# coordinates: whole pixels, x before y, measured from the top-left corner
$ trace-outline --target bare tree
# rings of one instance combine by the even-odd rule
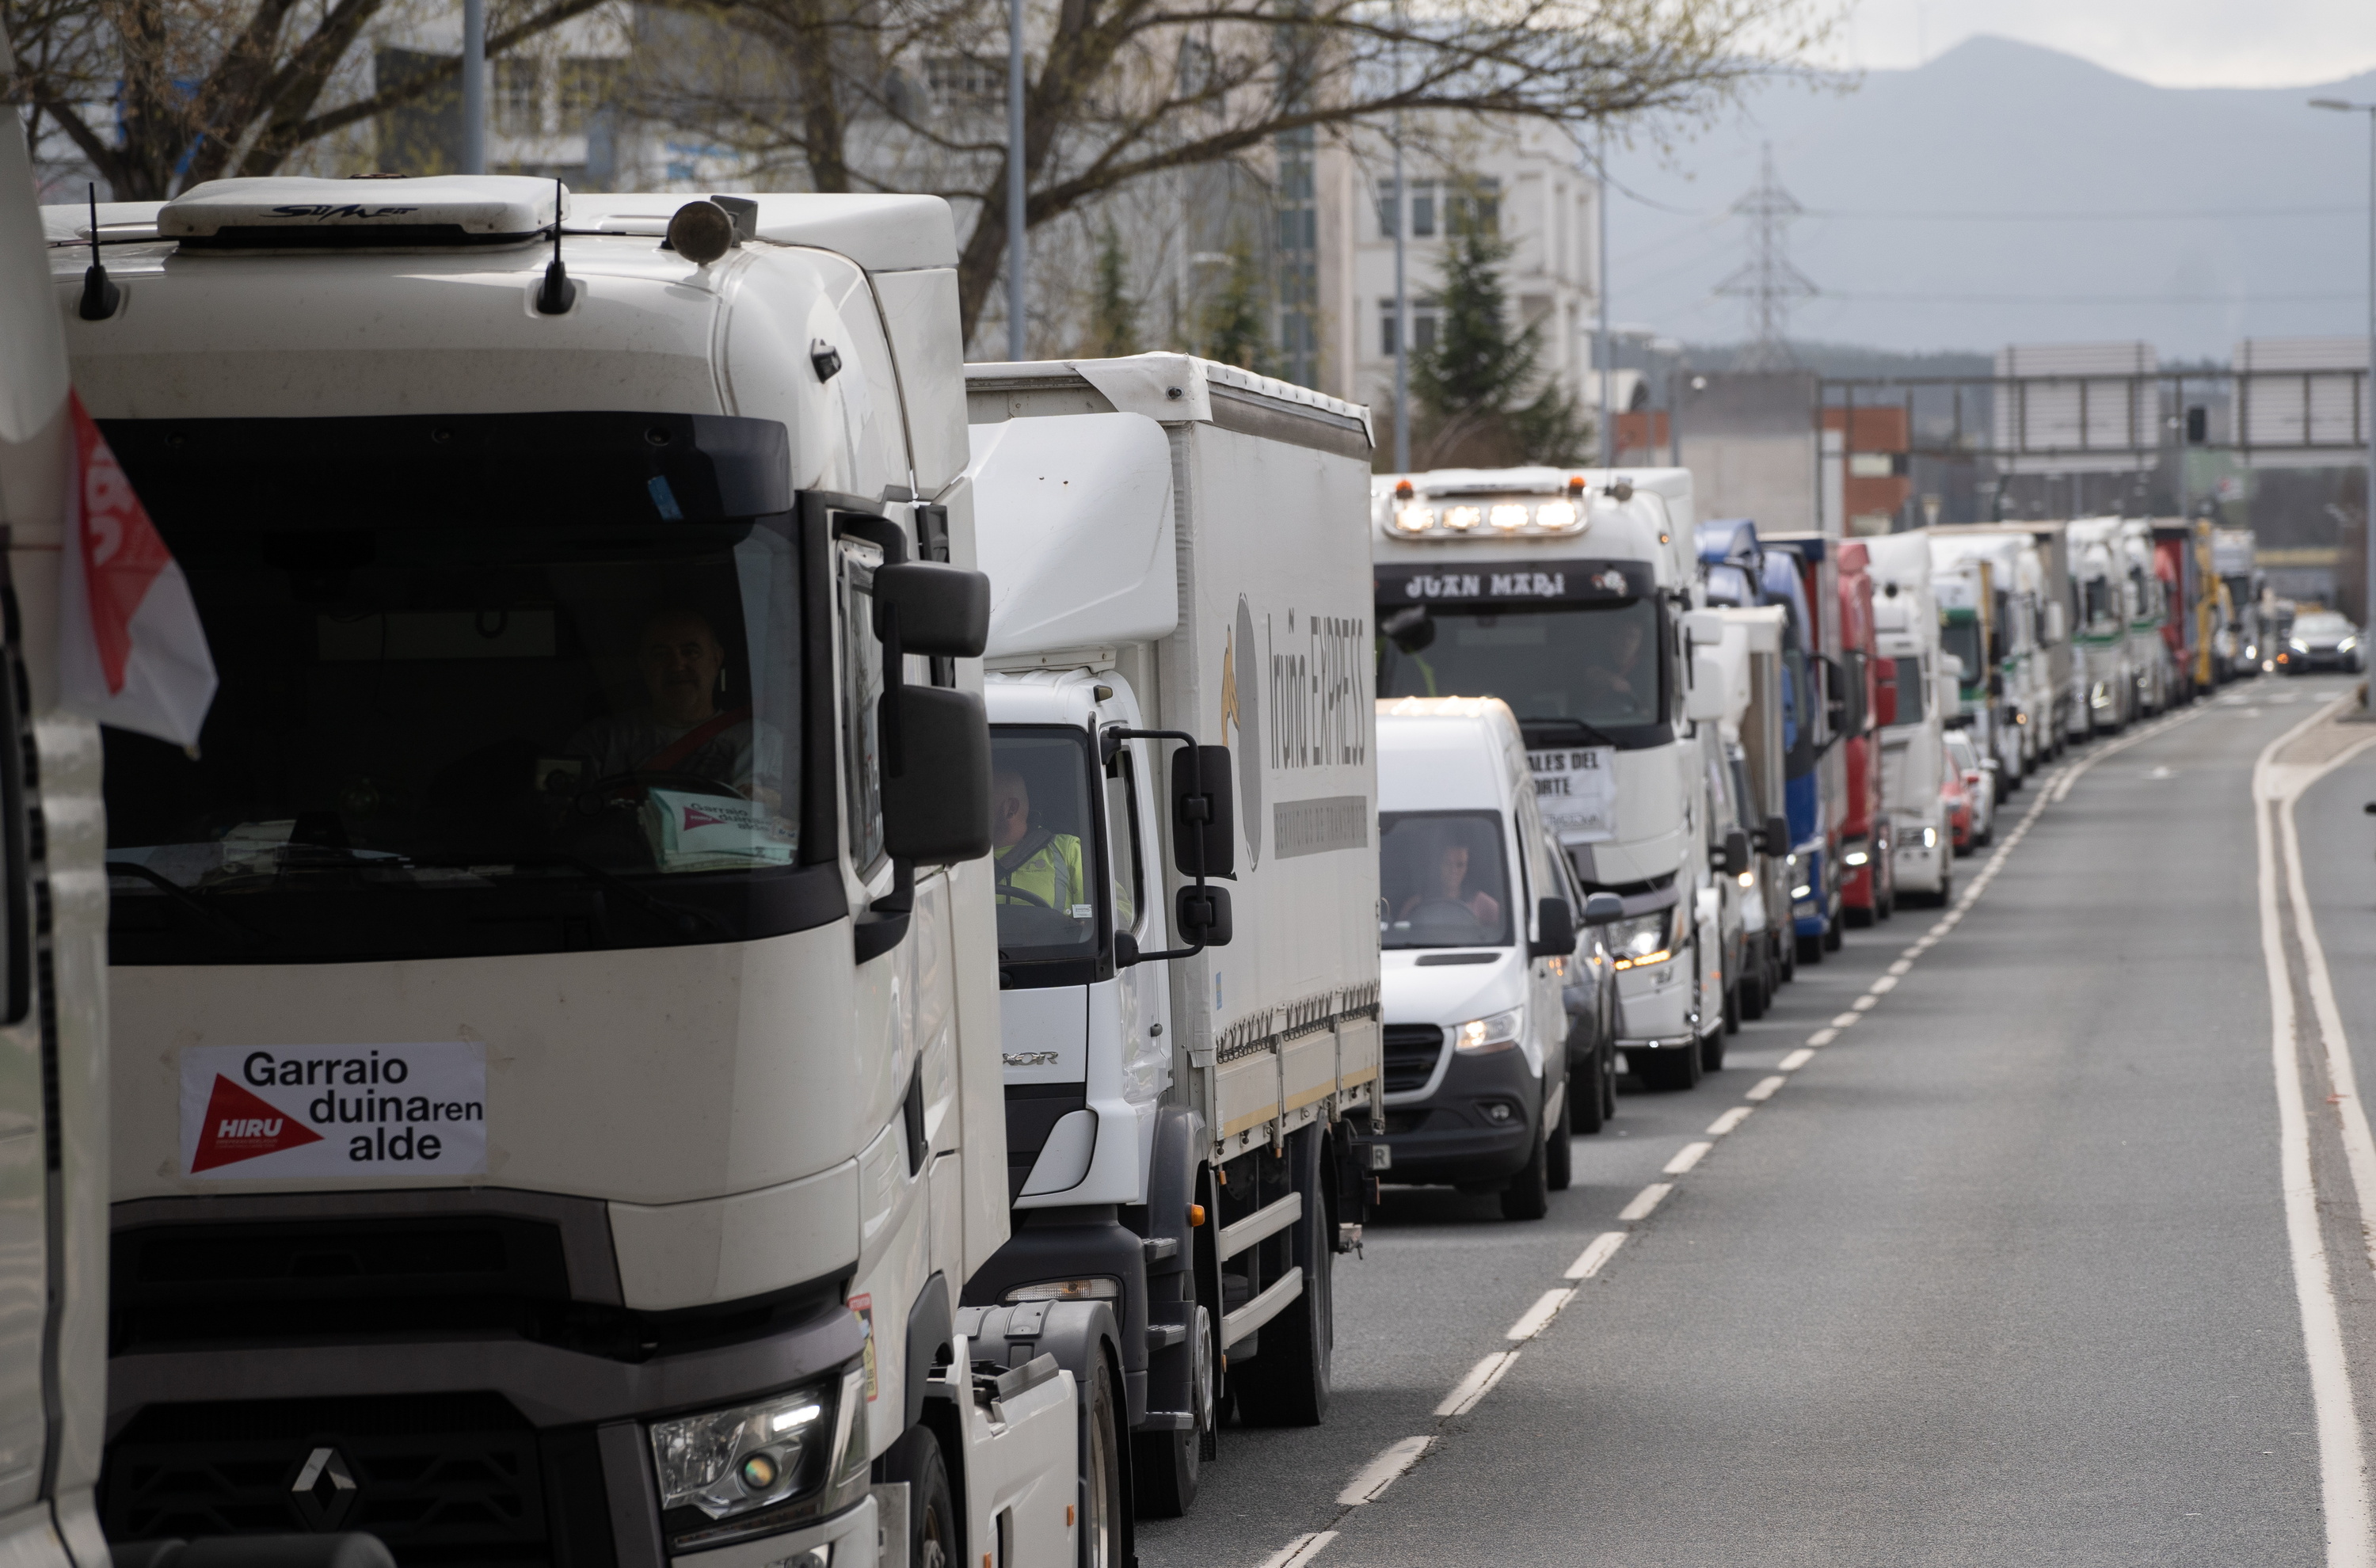
[[[1830,29],[1829,0],[1033,0],[1027,24],[1030,52],[1022,166],[1027,227],[1035,228],[1150,173],[1261,155],[1281,134],[1310,128],[1346,137],[1397,111],[1527,117],[1580,128],[1611,119],[1655,126],[1706,117],[1750,81],[1785,73],[1816,74],[1802,62]],[[937,189],[972,215],[958,267],[963,323],[970,338],[1008,251],[1004,195],[1010,172],[1003,114],[1007,11],[1000,0],[708,0],[701,13],[735,40],[731,71],[682,60],[652,76],[646,110],[734,147],[755,167],[802,167],[816,190]]]
[[[324,108],[323,97],[389,0],[0,0],[0,19],[18,47],[18,73],[3,97],[29,106],[36,133],[46,119],[69,138],[119,200],[159,199],[195,184],[227,174],[269,174],[308,143],[438,91],[458,79],[458,59],[410,76],[405,81]],[[604,0],[498,0],[491,17],[487,51],[494,56],[600,5]],[[117,136],[91,117],[94,105],[114,106]]]

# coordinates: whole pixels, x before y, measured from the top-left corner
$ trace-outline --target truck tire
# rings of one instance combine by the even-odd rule
[[[1334,1221],[1325,1196],[1332,1189],[1320,1153],[1322,1134],[1317,1127],[1307,1127],[1290,1136],[1302,1142],[1294,1158],[1306,1163],[1297,1184],[1306,1194],[1307,1218],[1293,1226],[1295,1261],[1305,1268],[1304,1288],[1298,1299],[1260,1331],[1260,1355],[1229,1376],[1229,1384],[1240,1418],[1250,1424],[1270,1426],[1315,1426],[1324,1420],[1330,1396],[1333,1303]]]
[[[1752,1021],[1761,1018],[1766,1010],[1769,999],[1768,982],[1764,973],[1752,973],[1741,981],[1740,995],[1740,1015],[1742,1019]]]
[[[880,1462],[886,1480],[907,1482],[909,1488],[908,1561],[911,1568],[960,1568],[965,1559],[962,1532],[947,1472],[936,1437],[927,1427],[912,1428]]]
[[[1728,1030],[1720,1025],[1700,1039],[1696,1052],[1702,1075],[1722,1070],[1726,1052],[1725,1037]]]
[[[1838,951],[1844,943],[1843,923],[1840,914],[1835,911],[1821,938],[1822,946],[1826,953]]]
[[[1598,1044],[1580,1065],[1571,1064],[1567,1110],[1568,1133],[1588,1135],[1600,1133],[1606,1119],[1605,1062],[1609,1048]]]
[[[1143,1518],[1173,1518],[1186,1515],[1200,1488],[1202,1464],[1212,1447],[1216,1420],[1213,1393],[1214,1332],[1212,1317],[1200,1300],[1192,1313],[1191,1366],[1196,1392],[1193,1397],[1194,1428],[1187,1431],[1141,1432],[1134,1436],[1133,1475],[1136,1513]]]
[[[1684,1049],[1649,1051],[1629,1053],[1629,1063],[1645,1087],[1657,1091],[1681,1091],[1695,1087],[1701,1077],[1701,1052],[1696,1044]]]
[[[1723,1034],[1731,1035],[1739,1032],[1742,1016],[1741,995],[1742,982],[1738,981],[1726,989],[1723,1003]]]
[[[1549,1141],[1548,1136],[1536,1144],[1526,1165],[1513,1177],[1499,1195],[1501,1213],[1505,1219],[1520,1221],[1543,1219],[1549,1213]]]
[[[1082,1515],[1076,1538],[1078,1568],[1129,1568],[1131,1557],[1123,1490],[1125,1469],[1111,1372],[1101,1356],[1091,1371],[1088,1386],[1081,1390],[1083,1420],[1080,1483]]]
[[[1794,945],[1797,963],[1800,965],[1819,965],[1823,962],[1825,949],[1824,936],[1820,933],[1812,936],[1796,935]]]
[[[1571,1189],[1573,1174],[1573,1152],[1568,1129],[1562,1125],[1553,1125],[1549,1129],[1546,1148],[1546,1183],[1550,1192],[1563,1192]]]

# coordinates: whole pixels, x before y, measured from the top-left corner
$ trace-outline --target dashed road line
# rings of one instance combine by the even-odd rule
[[[1344,1507],[1360,1505],[1374,1501],[1420,1459],[1435,1440],[1431,1434],[1408,1437],[1388,1447],[1354,1477],[1338,1496],[1337,1503]]]
[[[1666,1175],[1681,1175],[1689,1172],[1715,1146],[1710,1142],[1694,1142],[1684,1146],[1661,1170]]]
[[[1727,1110],[1706,1130],[1708,1137],[1718,1137],[1728,1134],[1747,1119],[1754,1108],[1749,1105],[1740,1105]]]
[[[1774,1075],[1764,1079],[1748,1090],[1745,1098],[1752,1101],[1761,1102],[1769,1099],[1787,1083],[1787,1078]]]
[[[1284,1549],[1265,1561],[1260,1568],[1301,1568],[1313,1560],[1324,1548],[1337,1538],[1338,1532],[1331,1530],[1313,1532],[1298,1537]]]
[[[1565,1277],[1570,1279],[1582,1279],[1595,1277],[1624,1241],[1630,1232],[1622,1231],[1607,1231],[1595,1238],[1568,1268]]]
[[[1626,1222],[1637,1222],[1646,1218],[1672,1190],[1672,1183],[1659,1182],[1647,1185],[1619,1213],[1618,1219]]]
[[[1501,1379],[1518,1357],[1519,1351],[1514,1349],[1491,1353],[1479,1361],[1435,1408],[1433,1414],[1438,1418],[1455,1418],[1470,1411]]]
[[[1574,1288],[1561,1288],[1546,1291],[1505,1333],[1505,1339],[1519,1343],[1533,1338],[1546,1327],[1575,1294]]]
[[[1776,1064],[1778,1070],[1785,1073],[1796,1071],[1813,1060],[1815,1053],[1812,1049],[1801,1048],[1792,1051],[1781,1059]]]

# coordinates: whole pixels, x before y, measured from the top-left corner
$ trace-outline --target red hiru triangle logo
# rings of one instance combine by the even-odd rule
[[[191,1174],[322,1140],[321,1135],[293,1117],[218,1073],[191,1166]]]
[[[719,816],[693,804],[687,804],[683,809],[683,830],[687,831],[708,826],[731,826],[729,819]]]

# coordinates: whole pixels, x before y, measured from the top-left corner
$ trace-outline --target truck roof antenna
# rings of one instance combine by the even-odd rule
[[[80,318],[89,322],[111,318],[118,309],[121,299],[121,289],[110,279],[101,258],[99,227],[96,212],[95,181],[88,185],[90,220],[89,238],[92,259],[86,272],[78,310]]]
[[[538,292],[536,303],[540,314],[557,315],[567,313],[574,302],[576,289],[567,276],[561,254],[564,189],[561,178],[555,177],[556,210],[552,231],[553,253]]]

